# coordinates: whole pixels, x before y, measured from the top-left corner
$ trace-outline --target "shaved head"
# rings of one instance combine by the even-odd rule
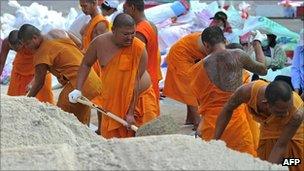
[[[226,37],[225,39],[224,34],[220,27],[214,26],[210,26],[212,27],[208,27],[205,29],[204,30],[201,35],[201,40],[202,42],[206,42],[210,44],[212,46],[213,46],[219,43],[225,43]]]
[[[34,26],[30,24],[24,24],[24,26],[23,24],[19,30],[18,34],[18,38],[22,41],[26,41],[32,39],[34,35],[35,36],[41,36],[41,33],[39,29]]]
[[[134,37],[136,32],[136,28],[134,19],[129,15],[124,13],[122,13],[117,15],[113,22],[112,31],[113,38],[114,42],[117,46],[122,47],[130,46],[133,42]]]
[[[10,32],[8,38],[8,42],[13,46],[17,45],[19,43],[18,34],[18,30],[14,30]]]
[[[139,11],[144,11],[144,1],[142,0],[127,0],[124,2],[130,6],[134,6],[136,10],[137,9]]]
[[[119,14],[115,17],[115,18],[113,22],[113,27],[112,29],[124,27],[131,27],[135,26],[135,22],[133,18],[130,15],[123,13]]]
[[[285,101],[283,102],[288,102],[291,98],[292,94],[292,90],[291,88],[286,82],[282,81],[272,81],[267,87],[265,91],[265,97],[267,100],[269,104],[276,104],[274,103],[280,100]]]

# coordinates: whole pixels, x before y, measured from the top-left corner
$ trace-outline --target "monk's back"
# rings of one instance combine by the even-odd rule
[[[59,80],[63,84],[65,84],[64,80],[60,80],[64,77],[73,83],[76,82],[77,73],[82,60],[83,56],[82,54],[74,43],[69,39],[57,39],[51,40],[45,39],[36,52],[35,51],[34,58],[34,64],[47,63],[50,67],[50,72],[56,76]]]
[[[203,64],[206,71],[211,82],[217,86],[217,87],[223,91],[235,91],[238,87],[242,85],[242,74],[243,74],[242,70],[243,70],[239,55],[236,50],[224,50],[222,51],[213,53],[209,55],[204,59],[204,63]]]
[[[193,33],[186,36],[181,39],[174,44],[171,48],[167,57],[167,62],[171,63],[172,62],[183,62],[185,61],[193,63],[197,60],[204,58],[207,55],[203,53],[197,43],[199,38],[200,38],[201,34],[201,33],[196,32],[198,33]]]

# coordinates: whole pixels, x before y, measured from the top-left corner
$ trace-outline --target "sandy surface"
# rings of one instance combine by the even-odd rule
[[[161,113],[163,115],[171,115],[174,119],[175,121],[180,127],[179,131],[176,133],[186,134],[188,134],[186,135],[193,134],[192,128],[194,127],[192,125],[186,126],[187,125],[183,125],[185,121],[186,115],[186,105],[183,104],[174,100],[168,99],[170,98],[164,98],[166,99],[160,101]],[[97,128],[98,124],[97,114],[96,110],[92,110],[91,113],[91,124],[93,124],[95,128],[96,126]],[[6,85],[0,85],[1,94],[6,94],[8,86]],[[57,90],[55,90],[53,91],[56,99],[57,101],[61,89]]]
[[[35,98],[17,97],[11,97],[1,94],[1,170],[48,170],[52,169],[59,170],[95,170],[99,169],[112,170],[200,170],[242,170],[246,169],[253,170],[287,170],[287,168],[271,164],[265,161],[255,158],[248,154],[238,152],[227,148],[224,142],[220,141],[214,141],[206,142],[187,135],[173,135],[151,136],[122,139],[113,138],[115,139],[106,140],[97,135],[87,127],[83,125],[71,114],[64,112],[57,107],[38,102]]]

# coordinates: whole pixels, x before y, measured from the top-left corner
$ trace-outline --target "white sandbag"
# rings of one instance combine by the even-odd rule
[[[148,20],[156,24],[164,21],[173,17],[176,17],[184,13],[186,13],[187,10],[185,6],[179,1],[174,1],[176,2],[164,4],[149,8],[145,10],[145,13]]]
[[[81,36],[80,32],[81,28],[89,22],[91,18],[89,15],[85,15],[84,13],[80,13],[71,25],[68,30],[74,34],[76,36],[81,39],[82,36]]]

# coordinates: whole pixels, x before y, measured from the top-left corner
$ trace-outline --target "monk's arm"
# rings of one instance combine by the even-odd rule
[[[250,99],[250,93],[251,85],[249,84],[245,84],[237,89],[224,106],[217,119],[215,130],[214,139],[218,140],[219,138],[220,140],[221,136],[223,133],[231,118],[234,110],[243,103],[248,102]]]
[[[269,156],[268,161],[274,163],[280,164],[287,149],[288,144],[297,131],[300,126],[303,122],[304,118],[304,110],[302,106],[294,115],[289,122],[285,127],[284,130],[274,146]],[[288,156],[291,157],[293,156]]]
[[[248,54],[242,50],[237,49],[236,51],[238,51],[240,58],[240,60],[243,66],[243,68],[253,73],[255,73],[259,75],[266,75],[267,73],[267,68],[265,64],[264,63],[252,60]]]
[[[81,36],[84,36],[84,33],[88,24],[84,24],[86,25],[83,25],[79,32]]]
[[[253,40],[253,45],[256,57],[256,61],[257,61],[265,65],[265,56],[263,51],[262,48],[260,41],[255,40],[254,42]]]
[[[95,62],[97,59],[97,54],[96,45],[97,43],[96,38],[90,45],[88,49],[85,54],[79,69],[78,71],[77,82],[76,89],[81,91],[84,83],[87,78],[88,75],[92,66]]]
[[[141,33],[140,32],[136,32],[135,38],[136,37],[142,41],[143,43],[147,44],[147,40],[145,36]]]
[[[1,76],[4,68],[4,67],[7,57],[8,54],[10,49],[9,44],[7,39],[4,39],[1,46],[0,59],[0,74]]]
[[[43,86],[45,81],[45,79],[48,69],[48,65],[46,64],[37,64],[39,65],[35,66],[35,77],[33,85],[29,92],[27,96],[30,97],[35,97],[40,90]]]
[[[137,75],[136,78],[133,94],[133,95],[128,111],[127,115],[134,115],[135,107],[138,101],[140,85],[140,79],[141,79],[143,75],[146,70],[147,66],[147,54],[146,50],[144,50],[142,56],[140,60],[140,62]]]
[[[106,26],[104,22],[100,22],[100,24],[99,22],[95,28],[94,27],[93,35],[93,39],[99,35],[103,34],[107,32],[108,32],[108,28]]]

